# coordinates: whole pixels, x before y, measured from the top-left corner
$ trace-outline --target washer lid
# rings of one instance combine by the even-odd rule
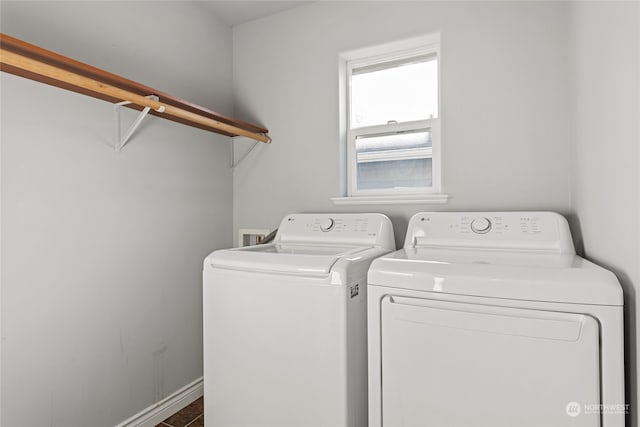
[[[267,244],[216,251],[209,256],[207,262],[213,267],[240,270],[254,272],[264,272],[318,276],[325,276],[329,274],[333,266],[339,259],[347,257],[357,257],[373,247],[367,246],[338,246],[283,244]]]
[[[517,252],[455,249],[407,248],[374,260],[368,274],[368,284],[449,294],[538,301],[622,306],[623,302],[622,290],[616,277],[610,272],[584,259],[572,254],[555,254],[524,251]]]

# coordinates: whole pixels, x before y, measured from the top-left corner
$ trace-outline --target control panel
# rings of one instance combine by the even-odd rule
[[[414,215],[410,221],[404,247],[427,246],[464,247],[527,249],[573,252],[573,244],[566,219],[560,215],[552,212],[476,212],[464,213],[442,212],[425,212]]]
[[[393,230],[390,220],[385,215],[379,214],[293,214],[287,216],[282,220],[275,241],[277,243],[304,243],[351,244],[391,247],[395,251],[395,243],[393,237]]]

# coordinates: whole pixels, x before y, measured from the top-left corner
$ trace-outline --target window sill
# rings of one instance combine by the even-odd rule
[[[446,204],[450,198],[450,194],[422,194],[418,195],[379,196],[365,196],[343,197],[335,197],[329,198],[335,206],[355,205],[387,205],[392,204],[396,205],[409,204]]]

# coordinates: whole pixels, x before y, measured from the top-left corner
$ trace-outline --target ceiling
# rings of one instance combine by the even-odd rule
[[[234,26],[274,14],[279,12],[297,7],[312,2],[310,1],[247,1],[243,0],[227,1],[210,0],[204,2],[209,9],[222,21],[230,26]]]

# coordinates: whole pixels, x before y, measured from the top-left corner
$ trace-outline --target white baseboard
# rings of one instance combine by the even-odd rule
[[[199,398],[203,395],[204,389],[202,376],[200,378],[173,393],[173,394],[150,406],[139,413],[117,425],[116,427],[153,427]]]

